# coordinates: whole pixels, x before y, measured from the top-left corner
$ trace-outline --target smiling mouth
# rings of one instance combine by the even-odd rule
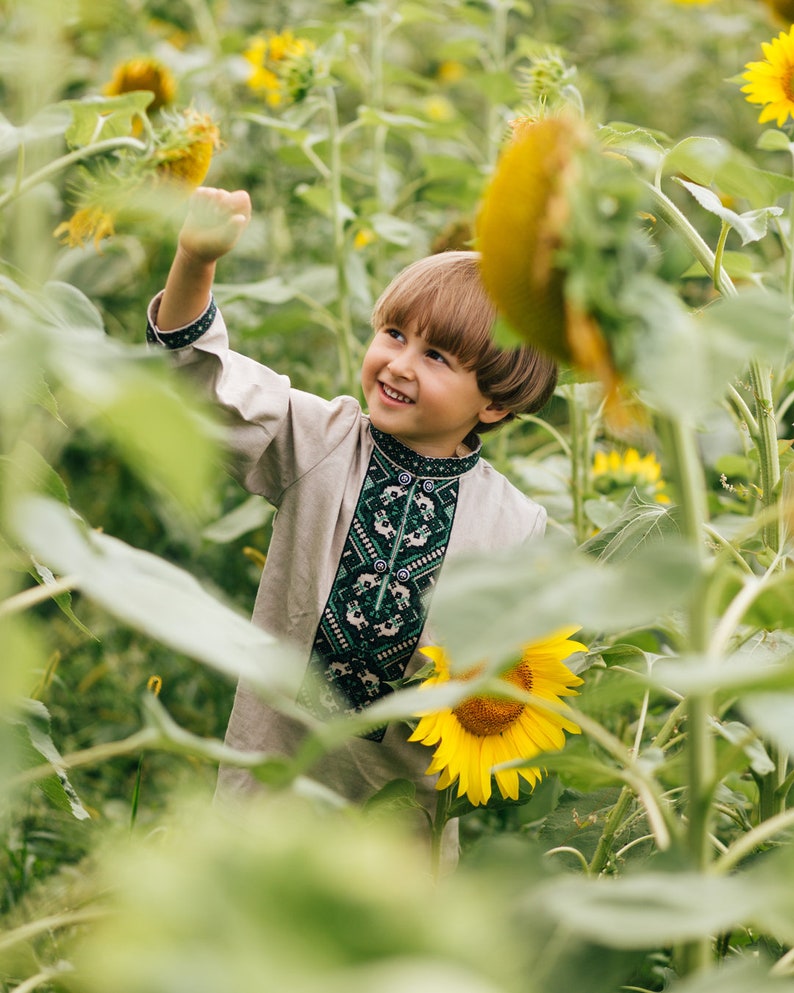
[[[381,382],[380,387],[385,396],[391,400],[406,404],[412,404],[414,401],[390,387]]]

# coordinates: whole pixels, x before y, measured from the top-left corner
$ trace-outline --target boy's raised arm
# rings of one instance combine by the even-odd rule
[[[232,249],[250,220],[251,205],[248,193],[241,190],[232,192],[201,186],[191,196],[186,217],[180,232],[176,254],[169,273],[157,316],[157,327],[164,332],[185,326],[200,316],[206,308],[209,301],[217,260]]]

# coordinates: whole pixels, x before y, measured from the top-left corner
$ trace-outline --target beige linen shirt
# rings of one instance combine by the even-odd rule
[[[150,304],[147,337],[170,348],[174,363],[185,370],[222,409],[228,428],[227,440],[231,459],[230,469],[244,488],[269,500],[277,509],[272,537],[253,612],[253,622],[298,649],[308,659],[375,447],[369,420],[354,397],[342,396],[330,401],[292,388],[287,377],[230,349],[224,320],[213,302],[196,323],[167,334],[156,329],[158,296]],[[444,561],[459,554],[513,546],[544,533],[546,511],[516,488],[484,459],[468,456],[468,469],[460,475],[457,501]],[[308,775],[351,801],[362,802],[394,778],[407,778],[417,784],[417,799],[433,812],[435,782],[424,774],[432,754],[426,746],[408,742],[409,727],[393,722],[380,742],[356,737],[318,761]],[[226,736],[227,744],[237,749],[292,756],[305,735],[306,726],[267,705],[242,681],[238,686]],[[234,792],[256,790],[257,782],[243,769],[221,768],[217,795],[226,799]],[[416,648],[433,641],[426,624]],[[417,669],[426,659],[415,654],[408,670]],[[415,471],[417,454],[411,452]]]

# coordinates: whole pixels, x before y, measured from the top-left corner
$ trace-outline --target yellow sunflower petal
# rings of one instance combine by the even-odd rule
[[[576,151],[583,145],[583,132],[580,124],[569,117],[551,117],[528,123],[514,130],[512,139],[503,151],[487,190],[477,220],[478,247],[481,253],[483,282],[499,309],[514,328],[530,343],[561,360],[568,361],[572,358],[567,338],[563,272],[555,266],[555,254],[559,247],[568,209],[566,189]]]

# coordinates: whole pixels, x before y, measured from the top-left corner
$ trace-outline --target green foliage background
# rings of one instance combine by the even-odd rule
[[[794,746],[790,543],[791,287],[789,133],[762,131],[735,78],[781,26],[757,0],[686,4],[637,0],[303,3],[4,0],[0,5],[0,709],[0,988],[127,992],[287,987],[307,992],[413,988],[479,993],[657,990],[734,993],[794,989],[788,756]],[[530,798],[462,812],[463,859],[454,873],[432,877],[426,838],[407,825],[411,790],[402,783],[362,811],[344,809],[311,780],[311,766],[262,762],[259,774],[284,788],[234,821],[218,817],[210,803],[237,671],[249,672],[277,704],[285,649],[247,625],[272,514],[224,478],[211,415],[142,343],[146,304],[166,279],[182,207],[135,196],[118,218],[116,235],[97,246],[65,247],[51,232],[75,212],[81,169],[120,175],[135,156],[132,104],[109,119],[103,89],[119,62],[143,54],[161,59],[179,84],[175,104],[211,113],[224,139],[206,182],[252,193],[255,219],[236,252],[221,263],[217,292],[238,349],[289,373],[295,385],[327,395],[358,390],[355,374],[377,292],[403,264],[470,232],[511,118],[546,103],[576,102],[649,188],[660,283],[677,299],[642,297],[651,337],[639,340],[638,378],[653,418],[651,431],[623,435],[604,419],[598,389],[569,369],[542,423],[531,419],[487,438],[487,458],[550,509],[549,539],[532,556],[496,555],[452,571],[434,606],[456,660],[503,659],[522,641],[574,621],[591,647],[577,714],[584,733],[548,761],[549,775]],[[303,99],[273,108],[245,86],[244,48],[257,32],[289,30],[317,44],[314,73]],[[592,454],[633,444],[658,454],[674,503],[664,504],[638,479],[595,485]],[[608,203],[581,200],[577,276],[599,281]],[[407,719],[416,709],[409,694],[395,694],[390,717]],[[155,673],[163,679],[157,699],[145,687]]]

